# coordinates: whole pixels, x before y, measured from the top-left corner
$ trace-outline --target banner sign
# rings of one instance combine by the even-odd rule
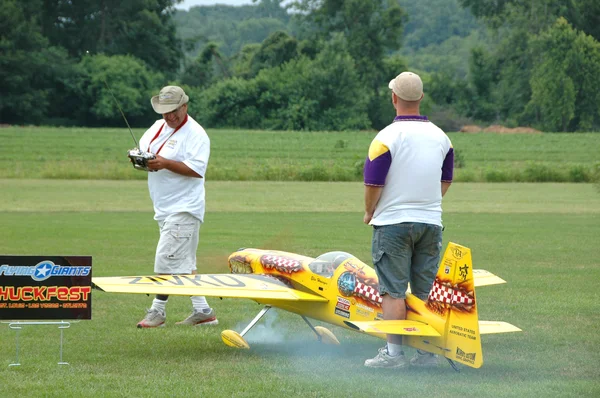
[[[0,319],[9,320],[41,320],[58,319],[62,320],[75,319],[91,319],[91,296],[92,256],[0,256]]]

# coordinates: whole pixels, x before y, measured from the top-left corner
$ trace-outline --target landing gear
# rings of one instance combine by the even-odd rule
[[[272,307],[267,304],[257,315],[240,334],[232,330],[225,330],[221,333],[221,337],[224,343],[229,346],[236,348],[249,349],[249,345],[243,337]]]
[[[231,347],[243,349],[249,349],[249,345],[243,337],[251,329],[255,326],[258,321],[272,308],[270,305],[266,305],[240,334],[232,330],[225,330],[221,332],[221,338],[225,344]],[[339,345],[340,343],[333,333],[327,328],[320,326],[313,326],[305,316],[301,316],[302,318],[316,335],[319,341],[325,344]]]

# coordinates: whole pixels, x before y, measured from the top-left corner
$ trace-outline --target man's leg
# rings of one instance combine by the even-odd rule
[[[411,289],[414,295],[422,300],[426,301],[436,276],[439,266],[442,243],[442,228],[438,226],[429,224],[416,224],[417,234],[418,238],[415,242],[415,247],[412,258],[411,279]],[[439,356],[424,351],[418,350],[410,360],[411,365],[424,367],[437,366],[440,361]]]
[[[382,297],[382,307],[384,318],[384,320],[402,320],[406,319],[406,308],[405,299],[398,299],[394,298],[388,294],[387,294]],[[388,334],[387,337],[387,342],[396,345],[402,345],[402,335]]]
[[[179,213],[169,216],[164,220],[158,222],[160,235],[156,250],[154,272],[158,275],[190,274],[195,267],[195,262],[196,259],[195,254],[198,243],[198,237],[199,221],[187,213]],[[147,312],[146,317],[137,324],[138,328],[149,328],[153,327],[164,326],[166,318],[166,306],[168,299],[168,295],[156,295],[151,307]]]
[[[175,323],[181,325],[199,326],[208,325],[217,325],[218,323],[214,310],[209,306],[204,296],[191,296],[191,298],[193,309],[192,314],[182,321]],[[197,274],[197,270],[193,270],[191,274]]]
[[[399,320],[406,319],[405,297],[410,273],[410,261],[412,250],[412,245],[410,235],[412,229],[411,224],[397,224],[395,225],[383,226],[374,228],[372,253],[374,266],[379,280],[379,291],[382,296],[382,306],[384,320]],[[387,334],[387,346],[380,350],[375,358],[365,361],[365,366],[376,367],[398,368],[406,365],[402,344],[402,335]]]

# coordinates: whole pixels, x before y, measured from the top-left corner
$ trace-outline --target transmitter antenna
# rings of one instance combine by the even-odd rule
[[[136,146],[136,148],[140,148],[138,142],[135,137],[128,122],[124,113],[119,103],[112,90],[105,79],[103,77],[103,80],[110,93],[116,104],[128,128]]]

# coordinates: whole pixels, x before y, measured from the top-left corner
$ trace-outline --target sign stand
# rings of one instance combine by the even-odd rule
[[[58,365],[69,365],[69,363],[63,361],[63,330],[69,328],[71,324],[70,322],[60,321],[14,321],[12,322],[1,322],[4,323],[8,323],[9,328],[15,330],[16,352],[16,362],[8,365],[9,367],[16,366],[20,366],[19,359],[19,332],[24,326],[29,325],[56,325],[60,331],[60,349],[59,353],[60,357],[59,360]]]

